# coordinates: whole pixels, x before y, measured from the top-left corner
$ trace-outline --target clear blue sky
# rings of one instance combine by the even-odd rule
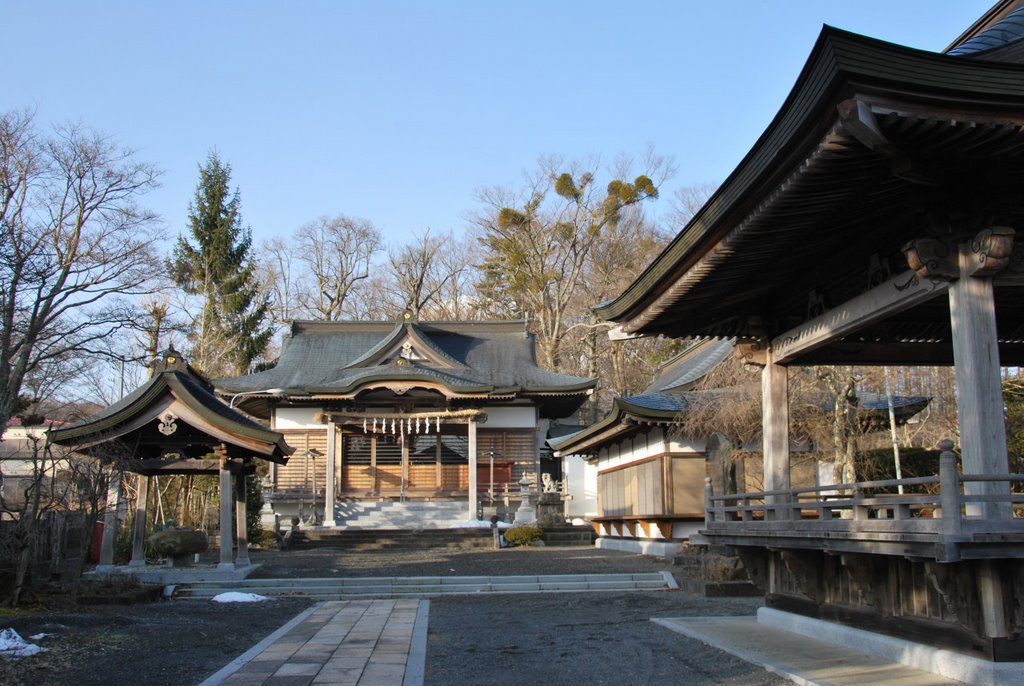
[[[0,0],[7,68],[0,82],[0,110],[32,107],[43,125],[74,120],[109,134],[164,170],[163,185],[146,203],[163,216],[168,238],[182,231],[201,162],[214,147],[233,167],[233,181],[241,190],[243,218],[258,240],[286,234],[318,215],[340,213],[372,220],[393,244],[424,228],[464,230],[477,187],[516,184],[542,154],[611,159],[622,153],[640,156],[648,145],[676,159],[681,169],[663,197],[678,186],[724,179],[764,129],[790,89],[824,24],[927,50],[941,50],[995,0],[777,0],[605,2],[489,1],[376,2],[306,1],[281,2]],[[668,209],[661,200],[654,213]]]

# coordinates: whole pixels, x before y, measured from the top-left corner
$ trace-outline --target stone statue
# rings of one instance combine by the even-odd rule
[[[550,473],[543,473],[542,475],[543,493],[558,493],[558,486],[557,482],[553,480]]]

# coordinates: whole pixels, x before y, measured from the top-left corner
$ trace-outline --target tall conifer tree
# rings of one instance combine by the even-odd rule
[[[269,301],[257,288],[254,267],[250,258],[251,229],[242,225],[239,190],[230,190],[231,168],[213,151],[200,169],[200,178],[189,212],[189,236],[180,235],[168,265],[174,282],[190,295],[196,296],[203,302],[192,332],[192,364],[211,377],[245,373],[252,362],[265,351],[273,330],[266,323]]]

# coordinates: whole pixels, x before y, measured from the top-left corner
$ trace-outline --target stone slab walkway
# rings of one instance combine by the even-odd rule
[[[356,600],[323,602],[310,608],[236,660],[203,682],[205,686],[422,686],[424,674],[429,600]]]

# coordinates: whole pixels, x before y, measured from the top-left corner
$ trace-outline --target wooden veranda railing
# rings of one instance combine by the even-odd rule
[[[714,495],[709,478],[705,483],[705,528],[703,534],[712,539],[744,545],[771,544],[772,540],[786,540],[797,547],[847,549],[868,548],[875,552],[912,554],[907,546],[995,545],[1024,543],[1024,520],[1021,513],[1024,497],[1020,492],[1024,474],[996,474],[962,475],[957,472],[955,455],[947,449],[940,457],[940,470],[938,476],[838,484],[784,490]],[[964,485],[979,483],[1007,484],[991,493],[965,492]],[[938,552],[937,557],[960,556],[961,551]]]

